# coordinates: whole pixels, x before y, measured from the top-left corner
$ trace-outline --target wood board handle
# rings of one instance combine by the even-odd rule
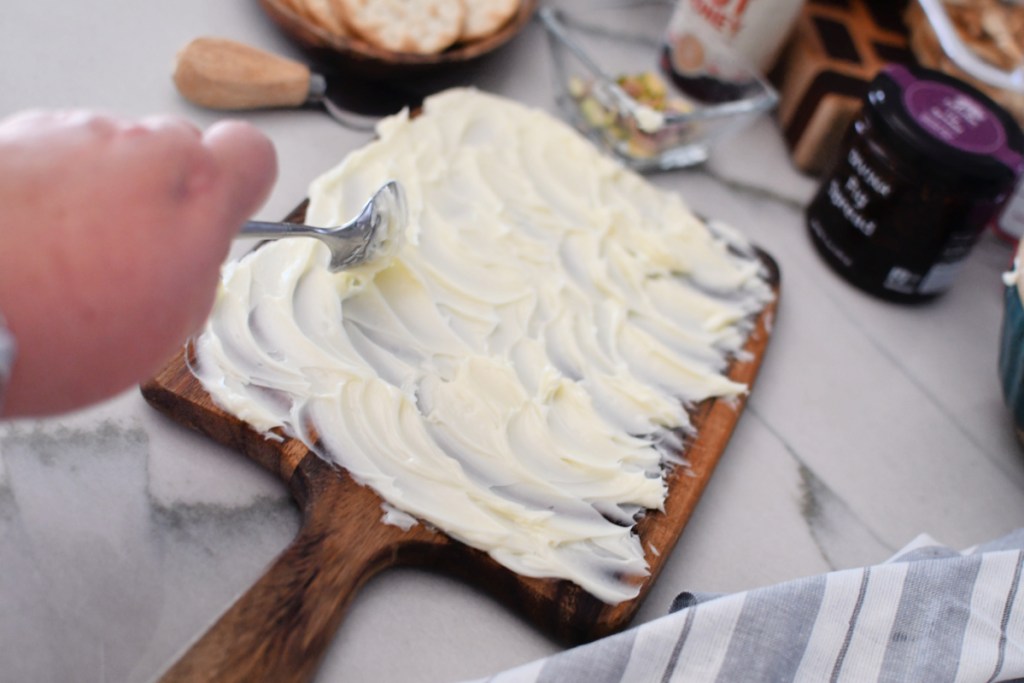
[[[191,102],[210,109],[233,110],[301,106],[308,98],[312,74],[306,65],[241,43],[222,38],[200,37],[190,42],[178,53],[172,78],[180,93]]]
[[[420,525],[408,530],[380,523],[382,512],[379,497],[311,454],[303,460],[290,483],[305,516],[299,534],[268,570],[160,679],[162,683],[195,682],[241,683],[247,682],[299,683],[312,679],[357,590],[372,576],[402,560],[404,545],[415,551],[437,539]]]

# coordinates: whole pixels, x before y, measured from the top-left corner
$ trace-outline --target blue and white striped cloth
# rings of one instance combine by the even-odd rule
[[[731,595],[681,594],[670,615],[622,633],[480,680],[489,683],[584,683],[753,682],[980,682],[1024,680],[1024,593],[1021,589],[1024,535],[1024,528],[1003,538],[961,553],[937,544],[924,535],[883,565],[830,573]]]

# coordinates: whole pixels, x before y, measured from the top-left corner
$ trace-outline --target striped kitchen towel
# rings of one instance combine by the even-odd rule
[[[1020,590],[1024,543],[1023,528],[999,540],[960,553],[922,536],[883,565],[824,574],[732,595],[682,594],[677,598],[673,613],[625,632],[483,679],[489,683],[591,683],[746,682],[955,682],[1024,681],[1024,591]]]

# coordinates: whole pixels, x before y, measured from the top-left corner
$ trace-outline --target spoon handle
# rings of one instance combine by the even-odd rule
[[[310,226],[302,224],[281,222],[271,222],[251,220],[243,224],[239,236],[269,239],[297,236],[305,236],[318,237],[322,231]]]
[[[306,103],[310,93],[312,74],[309,68],[304,64],[230,40],[210,37],[200,37],[187,44],[177,55],[173,77],[176,87],[184,97],[195,104],[211,109],[224,110],[254,109],[280,107],[297,107]]]
[[[317,239],[328,247],[331,255],[328,268],[332,273],[348,269],[361,265],[377,255],[378,251],[371,247],[374,234],[372,230],[360,230],[355,222],[332,229],[325,229],[301,224],[255,221],[247,221],[242,228],[238,236],[256,238],[266,240],[291,237],[309,237]]]

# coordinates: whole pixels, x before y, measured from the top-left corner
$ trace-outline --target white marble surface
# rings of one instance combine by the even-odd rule
[[[784,274],[782,303],[767,357],[747,411],[689,526],[637,618],[646,621],[664,613],[679,590],[732,591],[853,565],[878,562],[923,530],[953,546],[970,546],[1024,524],[1024,464],[999,392],[995,365],[1001,312],[1001,273],[1010,264],[1011,248],[990,236],[982,240],[950,294],[925,307],[896,306],[862,295],[832,274],[814,253],[803,227],[802,210],[817,183],[792,169],[774,121],[767,118],[719,148],[705,168],[657,176],[655,183],[681,193],[699,211],[738,225],[775,256]],[[14,681],[150,681],[255,579],[298,529],[298,514],[281,484],[242,457],[218,447],[153,413],[134,389],[101,406],[62,418],[0,425],[0,679]],[[228,36],[286,54],[299,55],[250,0],[74,3],[38,0],[6,5],[0,27],[0,115],[31,107],[93,106],[133,114],[175,112],[206,126],[218,117],[180,100],[168,79],[173,55],[188,39],[203,34]],[[480,676],[556,651],[558,645],[484,595],[442,577],[401,569],[376,578],[358,596],[321,669],[318,681],[451,681]],[[280,153],[281,178],[260,218],[280,218],[299,201],[309,180],[366,140],[313,111],[254,113],[247,117],[271,135]],[[553,110],[546,40],[535,24],[503,52],[466,74],[466,82]]]

